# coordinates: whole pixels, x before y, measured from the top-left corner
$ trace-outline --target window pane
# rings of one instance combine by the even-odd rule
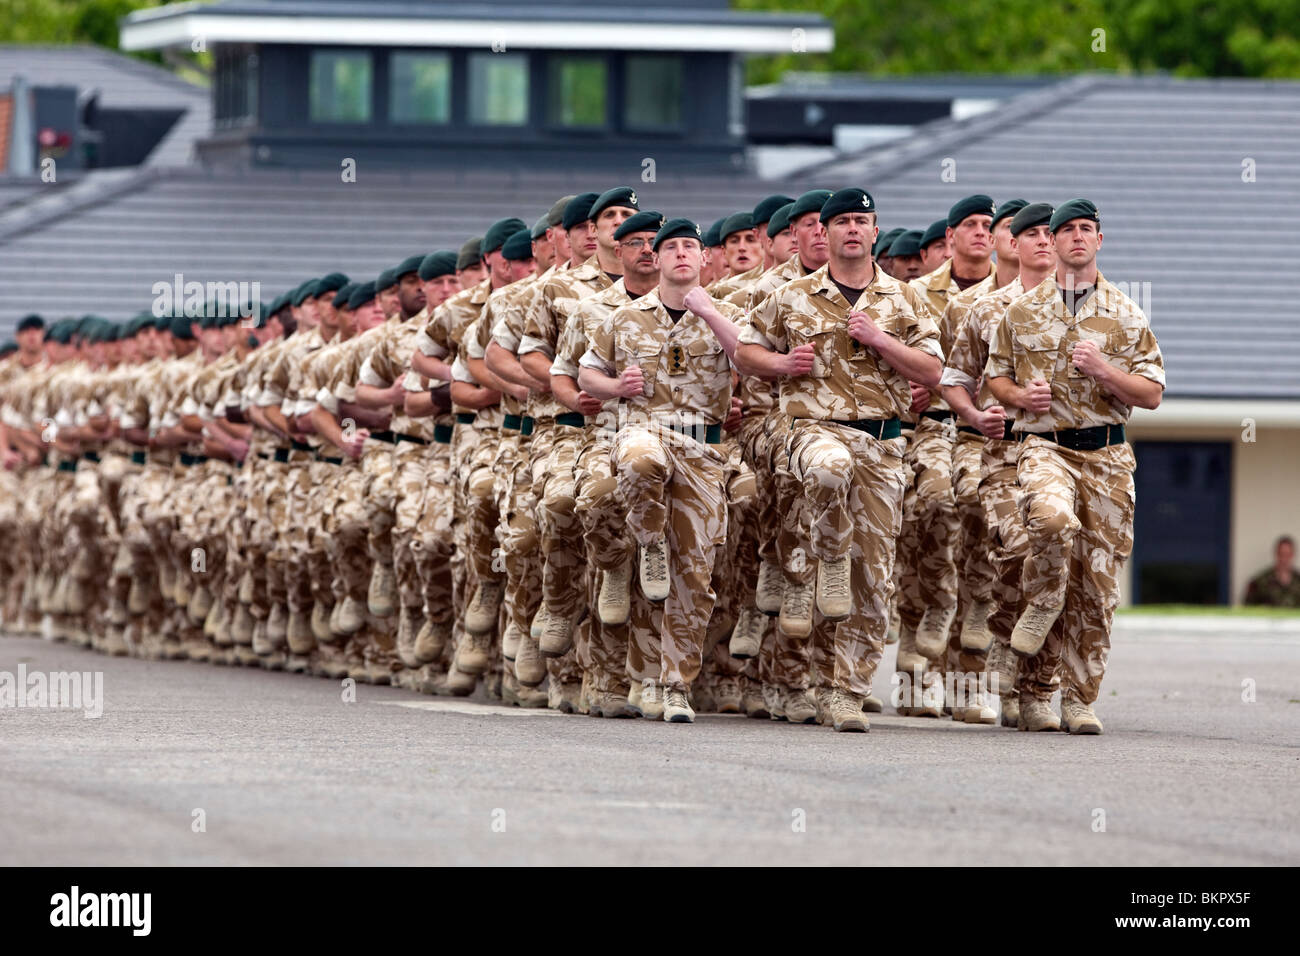
[[[648,130],[681,128],[682,75],[682,58],[674,56],[629,56],[626,60],[626,73],[624,113],[627,128]]]
[[[552,57],[549,63],[549,120],[554,124],[571,127],[598,127],[606,124],[606,66],[603,58],[587,57]]]
[[[310,119],[315,122],[368,122],[371,117],[371,89],[372,79],[370,54],[366,53],[314,51],[311,56],[309,99]]]
[[[527,56],[522,54],[475,53],[469,57],[469,118],[472,123],[486,125],[521,125],[527,122],[529,89]]]
[[[449,121],[451,72],[450,59],[447,54],[393,53],[391,59],[390,84],[390,119],[396,123],[445,123]]]

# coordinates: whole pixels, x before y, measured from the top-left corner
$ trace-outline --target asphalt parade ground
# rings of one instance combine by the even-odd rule
[[[395,688],[357,685],[351,695],[339,681],[244,668],[118,658],[32,637],[0,636],[0,833],[5,863],[47,865],[513,864],[1204,865],[1297,865],[1300,855],[1300,629],[1219,618],[1118,621],[1107,677],[1096,709],[1107,730],[1101,737],[1069,737],[895,716],[888,700],[895,648],[889,647],[874,689],[888,704],[864,736],[739,716],[703,715],[691,726],[526,711],[474,699],[433,698]],[[6,673],[13,691],[21,668],[25,675],[88,672],[87,691],[103,676],[100,697],[77,709],[22,705],[2,692]]]

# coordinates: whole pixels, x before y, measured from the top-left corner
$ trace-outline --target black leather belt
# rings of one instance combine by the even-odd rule
[[[141,466],[146,464],[147,456],[144,451],[133,451],[131,454],[131,460],[132,464]]]
[[[712,424],[705,427],[703,443],[714,445],[721,443],[722,429],[721,424]],[[699,434],[700,430],[698,426],[687,426],[671,424],[667,426],[672,430],[700,441]]]
[[[75,472],[77,469],[77,463],[74,459],[73,461],[60,461],[57,466],[57,471]]]
[[[452,439],[453,431],[453,427],[445,424],[436,424],[434,430],[434,441],[443,444],[450,444]]]
[[[914,431],[915,427],[915,423],[911,422],[900,421],[900,430],[907,432]]]
[[[82,458],[92,462],[99,463],[101,460],[99,453],[95,451],[90,451],[83,453]]]
[[[276,448],[273,454],[274,460],[281,463],[288,463],[290,453],[290,449],[282,448]]]
[[[898,417],[885,419],[841,420],[829,420],[828,423],[852,428],[866,433],[877,440],[887,440],[901,436],[901,422]]]
[[[570,412],[555,416],[554,422],[558,425],[563,425],[573,427],[584,427],[586,422],[585,416],[578,413]]]
[[[397,440],[413,443],[419,445],[427,445],[429,441],[421,437],[405,433],[393,432]]]
[[[941,422],[949,421],[954,419],[954,412],[949,411],[925,411],[921,413],[922,417]]]
[[[1014,424],[1014,419],[1004,419],[1004,428],[1001,440],[1008,441],[1014,439],[1012,428]],[[983,433],[971,426],[963,425],[958,428],[958,432],[978,435],[983,437]]]
[[[512,414],[504,414],[501,428],[518,431],[520,429],[522,420],[521,416]]]
[[[314,448],[311,444],[295,440],[291,440],[291,446],[293,451],[314,452]]]
[[[1047,432],[1021,432],[1016,436],[1022,442],[1031,436],[1036,436],[1053,442],[1071,450],[1097,450],[1126,441],[1124,424],[1111,424],[1078,429],[1066,429]]]
[[[456,423],[464,425],[473,424],[475,420],[476,416],[474,413],[456,413]]]
[[[343,458],[339,457],[331,457],[318,455],[317,460],[323,462],[335,465],[341,465],[343,462]]]
[[[398,440],[397,434],[390,430],[379,431],[371,432],[369,437],[381,441],[391,444],[396,444]]]
[[[208,461],[208,456],[204,455],[195,455],[182,452],[180,458],[182,465],[191,466],[199,464]]]

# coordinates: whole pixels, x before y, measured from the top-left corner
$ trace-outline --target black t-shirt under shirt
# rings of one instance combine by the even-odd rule
[[[684,315],[687,309],[673,309],[665,305],[664,308],[670,315],[675,323],[679,321]]]

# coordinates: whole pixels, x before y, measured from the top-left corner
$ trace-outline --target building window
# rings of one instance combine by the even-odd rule
[[[340,52],[316,50],[311,53],[309,100],[309,115],[312,122],[329,123],[364,123],[370,121],[372,108],[372,66],[370,53],[360,52]]]
[[[624,109],[625,125],[630,130],[666,130],[679,129],[682,124],[683,67],[681,58],[676,56],[633,55],[626,57]]]
[[[390,62],[390,119],[393,123],[408,124],[444,124],[450,120],[451,67],[449,55],[444,53],[411,53],[399,52],[392,54]]]
[[[601,57],[581,56],[552,56],[549,61],[548,100],[549,123],[562,127],[583,128],[603,127],[606,123],[607,72],[605,60]]]
[[[468,113],[470,122],[479,125],[496,125],[515,126],[527,124],[529,116],[529,90],[528,57],[523,54],[474,53],[469,56],[469,81]]]
[[[258,55],[252,47],[228,45],[219,45],[215,55],[214,82],[215,125],[220,128],[235,126],[254,121],[257,114]]]

